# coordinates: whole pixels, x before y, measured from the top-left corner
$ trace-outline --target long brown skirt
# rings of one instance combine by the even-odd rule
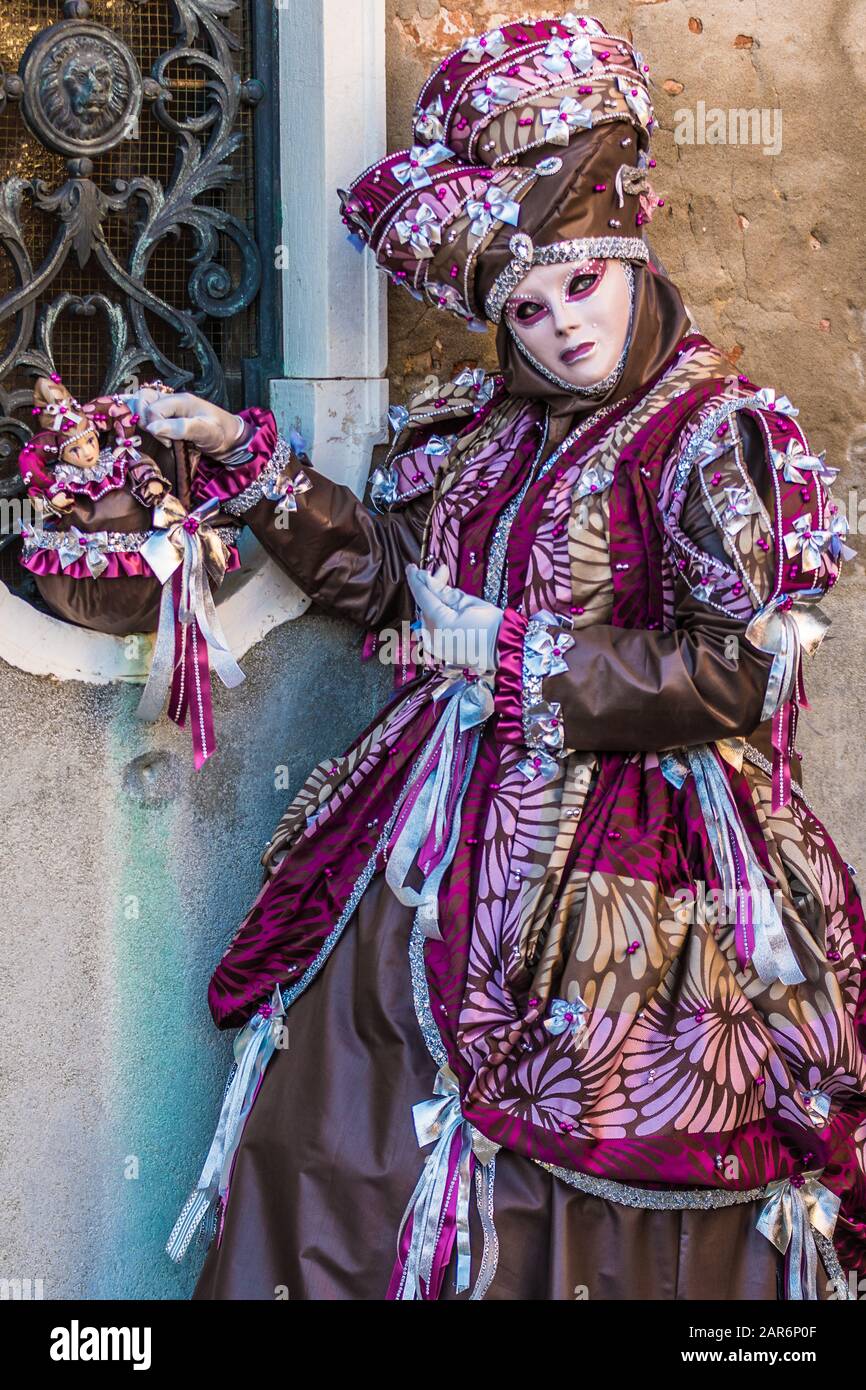
[[[412,910],[398,903],[379,874],[374,879],[321,974],[290,1009],[288,1047],[277,1051],[269,1064],[237,1151],[221,1243],[211,1244],[192,1298],[222,1300],[383,1300],[395,1261],[399,1224],[424,1162],[412,1122],[412,1105],[430,1098],[437,1069],[420,1034],[412,999],[408,955]],[[782,1258],[756,1229],[757,1203],[707,1211],[634,1210],[577,1191],[529,1160],[503,1149],[496,1157],[494,1214],[500,1247],[498,1268],[486,1298],[524,1300],[698,1300],[775,1300],[781,1296]],[[483,1238],[472,1197],[472,1279],[480,1267]],[[467,1299],[455,1293],[453,1263],[441,1297]],[[819,1298],[827,1297],[827,1281],[819,1264]]]

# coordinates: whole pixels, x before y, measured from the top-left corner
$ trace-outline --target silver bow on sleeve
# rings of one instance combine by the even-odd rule
[[[370,497],[374,507],[377,511],[381,511],[383,507],[390,507],[398,499],[398,477],[397,470],[392,464],[385,468],[377,467],[371,477]]]
[[[263,496],[276,503],[275,511],[277,516],[286,516],[298,510],[297,497],[312,488],[312,483],[307,474],[301,469],[294,472],[289,468],[279,473],[276,477],[268,479],[262,486]]]
[[[808,474],[814,475],[826,487],[831,487],[838,474],[839,470],[826,464],[825,452],[815,456],[808,453],[799,440],[791,440],[784,451],[773,450],[772,457],[774,465],[782,470],[785,480],[791,483],[802,485],[806,483]]]
[[[504,78],[496,76],[491,76],[482,88],[478,89],[472,97],[472,106],[482,114],[489,115],[496,105],[507,105],[519,99],[523,89],[514,83]]]
[[[738,488],[725,488],[727,505],[722,516],[722,526],[728,536],[733,539],[745,528],[751,516],[760,516],[764,510],[754,488],[748,485]]]
[[[432,208],[428,204],[423,204],[405,218],[396,222],[395,229],[401,244],[408,244],[419,258],[433,258],[433,247],[441,243],[442,231],[440,222]]]
[[[845,542],[845,538],[849,532],[849,524],[846,517],[840,514],[833,517],[830,522],[828,548],[831,555],[834,559],[842,559],[848,561],[856,558],[857,552]]]
[[[483,369],[473,369],[465,368],[454,380],[454,385],[457,387],[470,389],[475,396],[475,402],[479,407],[484,405],[492,398],[495,388],[495,382],[492,377],[488,378]]]
[[[784,541],[786,553],[790,560],[799,555],[803,572],[812,572],[820,567],[823,551],[829,546],[831,539],[831,532],[823,529],[813,529],[811,513],[807,513],[794,521],[793,530],[786,535]]]
[[[799,414],[799,409],[794,407],[787,396],[777,394],[773,388],[762,388],[756,394],[756,398],[762,407],[793,417]]]
[[[494,59],[499,57],[507,51],[508,43],[501,29],[495,29],[485,34],[467,37],[460,46],[464,61],[477,64],[487,59]]]

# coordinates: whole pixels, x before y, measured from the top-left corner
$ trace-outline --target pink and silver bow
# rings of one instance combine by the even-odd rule
[[[436,435],[431,435],[424,446],[423,451],[428,457],[439,458],[445,457],[450,454],[453,442],[453,436],[446,438]]]
[[[829,1095],[819,1089],[811,1089],[803,1092],[802,1098],[808,1115],[813,1125],[818,1129],[823,1129],[828,1125],[831,1106],[831,1099]]]
[[[105,531],[85,533],[73,525],[68,532],[62,533],[62,539],[58,551],[58,556],[61,566],[64,570],[84,555],[90,575],[96,579],[104,573],[108,566],[108,561],[105,554],[108,544],[108,535]]]
[[[560,25],[572,33],[578,33],[604,35],[606,30],[595,20],[586,16],[579,16],[572,11],[559,18]]]
[[[418,138],[429,142],[444,141],[445,135],[445,130],[443,122],[444,110],[441,96],[438,97],[425,109],[418,114],[415,123],[415,133]]]
[[[428,204],[423,204],[405,218],[395,223],[395,230],[402,245],[409,244],[416,255],[423,259],[433,257],[433,246],[441,243],[442,232],[440,222],[432,208]]]
[[[824,452],[816,456],[808,453],[799,440],[791,440],[784,451],[773,450],[772,457],[774,465],[782,470],[785,481],[801,485],[807,482],[807,474],[813,474],[825,487],[831,487],[838,474],[839,470],[826,464]]]
[[[465,39],[461,46],[464,62],[479,63],[487,59],[494,59],[499,57],[508,50],[508,41],[500,28],[478,36],[472,36]]]
[[[287,518],[289,514],[298,510],[297,497],[312,488],[312,483],[307,474],[300,468],[292,474],[291,467],[283,470],[275,477],[267,481],[262,488],[263,496],[276,503],[275,516]]]
[[[484,198],[480,200],[470,200],[466,205],[466,212],[472,220],[469,229],[472,236],[480,239],[487,235],[495,223],[517,226],[520,214],[520,204],[513,200],[498,186],[491,186],[486,190]]]
[[[817,1181],[822,1170],[817,1170],[798,1177],[783,1179],[769,1184],[766,1190],[767,1200],[758,1218],[757,1229],[785,1256],[786,1276],[786,1297],[790,1300],[817,1301],[817,1249],[813,1230],[828,1240],[832,1239],[840,1206],[840,1198]]]
[[[593,66],[594,58],[592,48],[587,37],[580,35],[573,39],[552,38],[539,61],[541,66],[549,73],[558,74],[574,69],[581,73],[588,71]]]
[[[454,386],[471,390],[475,397],[475,402],[479,407],[484,405],[492,398],[495,388],[495,382],[493,377],[488,377],[483,369],[473,369],[465,368],[454,380]]]
[[[371,477],[370,497],[374,507],[378,512],[384,507],[390,507],[398,499],[398,473],[392,464],[385,469],[379,467],[375,469]]]
[[[727,535],[733,539],[747,526],[750,517],[762,515],[763,510],[761,502],[754,488],[747,484],[740,488],[725,488],[727,505],[722,516],[722,526]]]
[[[588,129],[593,125],[592,113],[587,110],[573,97],[564,97],[558,108],[546,108],[542,110],[542,121],[546,129],[546,136],[548,143],[568,145],[571,132],[579,128]]]
[[[393,173],[396,179],[403,185],[411,183],[414,188],[424,188],[433,182],[428,169],[453,157],[453,151],[441,143],[437,142],[427,147],[418,145],[412,147],[406,160],[394,166]]]
[[[455,1286],[458,1293],[469,1289],[471,1280],[471,1252],[469,1218],[472,1177],[475,1172],[478,1210],[485,1234],[484,1251],[478,1283],[470,1298],[479,1300],[492,1277],[490,1257],[496,1246],[495,1234],[490,1231],[495,1160],[499,1145],[485,1137],[463,1117],[458,1080],[446,1063],[436,1076],[433,1098],[413,1105],[413,1117],[419,1148],[434,1145],[401,1221],[398,1237],[398,1255],[387,1296],[387,1300],[437,1300],[455,1244],[457,1253]]]
[[[807,513],[793,522],[793,530],[785,536],[785,547],[788,558],[793,559],[799,555],[803,572],[808,573],[820,568],[823,551],[830,545],[831,535],[829,530],[813,529],[811,513]]]
[[[163,586],[157,635],[150,673],[136,714],[148,723],[158,719],[169,694],[169,717],[182,728],[190,712],[195,766],[199,769],[215,749],[210,671],[212,665],[225,687],[234,688],[246,679],[229,648],[215,608],[210,581],[219,586],[226,572],[229,552],[221,536],[208,522],[219,509],[218,499],[210,499],[188,513],[178,498],[168,494],[154,510],[154,532],[139,550]]]
[[[491,76],[484,85],[473,94],[472,101],[472,106],[482,114],[487,115],[498,105],[507,105],[519,99],[522,94],[523,88],[504,78],[497,76]]]
[[[642,127],[648,127],[652,119],[652,107],[644,88],[636,81],[617,75],[616,84],[619,91],[624,95],[627,106],[636,115]]]
[[[449,285],[442,282],[429,282],[424,286],[429,299],[436,307],[456,314],[463,318],[470,318],[471,314],[463,303],[459,292],[453,285]]]
[[[575,1051],[586,1045],[588,1029],[588,1017],[591,1009],[578,994],[572,1001],[556,998],[551,1001],[549,1015],[544,1021],[544,1026],[553,1036],[559,1036],[569,1031],[572,1033],[571,1045]]]
[[[579,499],[605,491],[613,482],[614,474],[599,462],[583,470],[573,494],[573,498]]]
[[[756,398],[762,407],[783,414],[794,417],[799,414],[799,409],[794,407],[787,396],[777,394],[773,388],[762,388],[756,394]]]
[[[848,561],[856,558],[857,552],[846,543],[845,539],[850,529],[847,518],[840,513],[831,518],[829,526],[829,539],[828,546],[829,552],[833,559],[842,559]]]
[[[555,635],[549,630],[533,626],[527,630],[524,652],[524,667],[529,675],[542,678],[560,674],[567,674],[568,668],[563,655],[575,645],[574,637],[562,632]]]

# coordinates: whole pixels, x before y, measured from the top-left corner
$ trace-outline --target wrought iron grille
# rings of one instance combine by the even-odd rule
[[[252,0],[74,0],[5,0],[0,15],[0,497],[17,493],[17,452],[29,433],[33,377],[56,370],[80,401],[155,377],[237,409],[244,404],[243,363],[256,355],[261,260],[256,241],[253,112],[265,88],[252,74]],[[6,551],[0,578],[11,579]]]

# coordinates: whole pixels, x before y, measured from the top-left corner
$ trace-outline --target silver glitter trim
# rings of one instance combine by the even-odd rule
[[[826,1271],[829,1280],[835,1287],[835,1301],[857,1301],[857,1294],[851,1286],[847,1275],[842,1266],[832,1241],[821,1233],[813,1229],[812,1234]]]
[[[632,266],[626,262],[624,268],[626,274],[629,296],[629,323],[624,345],[619,357],[612,370],[605,377],[589,386],[578,386],[555,374],[542,364],[529,350],[526,345],[516,332],[510,320],[507,321],[508,330],[521,353],[545,379],[574,395],[583,398],[600,398],[608,394],[618,382],[623,372],[632,341],[634,310],[634,278]]]
[[[486,316],[493,323],[499,324],[507,300],[534,266],[565,263],[585,258],[614,259],[647,263],[649,259],[648,247],[641,238],[605,237],[572,239],[533,249],[532,259],[515,257],[497,278],[485,301]]]
[[[526,480],[516,496],[503,511],[496,524],[488,555],[483,594],[487,601],[503,608],[505,601],[502,589],[507,590],[507,578],[505,568],[509,536],[514,519],[530,486],[535,479],[539,463],[547,443],[549,428],[549,408],[546,413],[541,441]]]
[[[91,543],[95,542],[101,552],[135,554],[156,533],[152,530],[136,532],[100,532],[82,533]],[[23,552],[26,559],[41,550],[56,552],[63,548],[69,537],[69,532],[30,529],[25,536]],[[236,545],[241,527],[217,527],[217,532],[227,545]]]
[[[691,1189],[651,1189],[635,1186],[557,1166],[537,1159],[532,1159],[542,1168],[569,1185],[583,1192],[627,1207],[660,1210],[705,1210],[743,1205],[760,1200],[766,1195],[766,1187],[737,1191],[707,1188]]]
[[[771,761],[753,745],[746,743],[743,750],[745,759],[760,768],[772,779],[773,775],[773,767]],[[808,810],[814,812],[799,783],[792,779],[791,788]]]
[[[756,395],[733,398],[723,403],[709,415],[697,433],[689,440],[677,464],[674,486],[677,491],[685,484],[694,463],[701,450],[722,423],[726,422],[733,413],[739,410],[754,409],[766,409],[765,403]]]
[[[279,435],[273,454],[255,481],[233,498],[220,501],[221,510],[231,515],[241,516],[263,498],[265,486],[276,479],[290,464],[293,456],[290,442]]]
[[[415,920],[410,934],[409,961],[415,1011],[422,1037],[435,1064],[440,1068],[448,1063],[448,1055],[443,1043],[431,1010],[424,956],[426,937],[416,914]]]

